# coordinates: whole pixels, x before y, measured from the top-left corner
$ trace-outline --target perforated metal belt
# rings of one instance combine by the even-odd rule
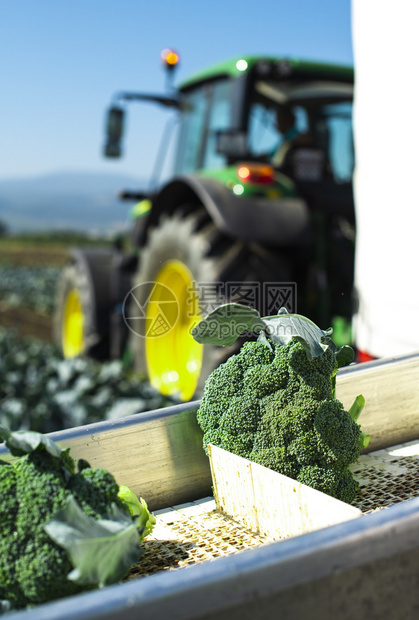
[[[198,501],[168,508],[155,512],[157,523],[153,532],[144,542],[144,554],[137,566],[131,569],[127,580],[138,578],[164,570],[171,570],[244,550],[272,542],[263,536],[247,530],[230,518],[217,512],[214,499],[210,497]],[[412,442],[361,456],[357,464],[351,468],[360,485],[361,490],[353,504],[366,514],[418,496],[419,492],[419,442]]]

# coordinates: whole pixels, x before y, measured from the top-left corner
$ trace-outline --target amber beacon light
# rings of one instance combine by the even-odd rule
[[[163,63],[168,70],[172,70],[175,69],[179,62],[179,56],[177,52],[171,49],[166,48],[168,49],[164,49],[161,53],[161,58]]]

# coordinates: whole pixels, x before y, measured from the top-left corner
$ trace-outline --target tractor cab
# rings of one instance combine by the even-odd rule
[[[175,173],[182,174],[203,170],[222,169],[240,160],[244,160],[269,163],[280,170],[283,165],[292,177],[299,181],[329,178],[340,184],[350,182],[353,170],[352,119],[353,75],[351,69],[293,61],[242,58],[215,68],[210,74],[199,75],[183,85],[180,90],[182,104],[181,127],[175,164]],[[274,158],[286,137],[280,126],[279,115],[285,111],[294,117],[295,149],[302,152],[277,162]]]

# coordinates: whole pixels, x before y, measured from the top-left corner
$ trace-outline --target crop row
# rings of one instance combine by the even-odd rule
[[[48,265],[22,266],[24,265],[0,265],[0,301],[10,307],[24,307],[49,316],[53,314],[57,284],[60,276],[61,270],[58,266]]]
[[[13,331],[0,329],[0,422],[13,430],[28,429],[45,433],[104,420],[109,420],[140,412],[162,407],[174,403],[159,394],[145,381],[141,381],[127,372],[120,361],[113,361],[102,364],[82,358],[67,360],[61,359],[56,348],[50,344],[31,339],[19,339]]]

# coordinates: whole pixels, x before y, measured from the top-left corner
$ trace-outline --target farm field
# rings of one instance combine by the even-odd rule
[[[61,267],[66,259],[66,250],[41,251],[37,252],[35,248],[20,248],[5,250],[3,246],[0,251],[0,325],[7,328],[13,328],[22,336],[32,336],[40,338],[45,341],[51,342],[53,337],[52,326],[52,318],[54,310],[54,299],[56,287],[60,274]]]
[[[13,430],[26,429],[35,430],[45,433],[104,420],[108,420],[165,406],[174,402],[160,395],[146,382],[132,375],[120,361],[101,363],[86,359],[63,360],[53,342],[52,322],[55,292],[61,268],[67,258],[67,247],[44,244],[29,244],[0,240],[0,422]]]
[[[52,319],[56,286],[61,269],[68,259],[68,249],[78,245],[109,245],[111,241],[103,239],[93,239],[81,233],[63,233],[54,235],[47,233],[35,235],[9,236],[0,238],[0,326],[16,329],[20,335],[38,337],[45,341],[52,341]]]

